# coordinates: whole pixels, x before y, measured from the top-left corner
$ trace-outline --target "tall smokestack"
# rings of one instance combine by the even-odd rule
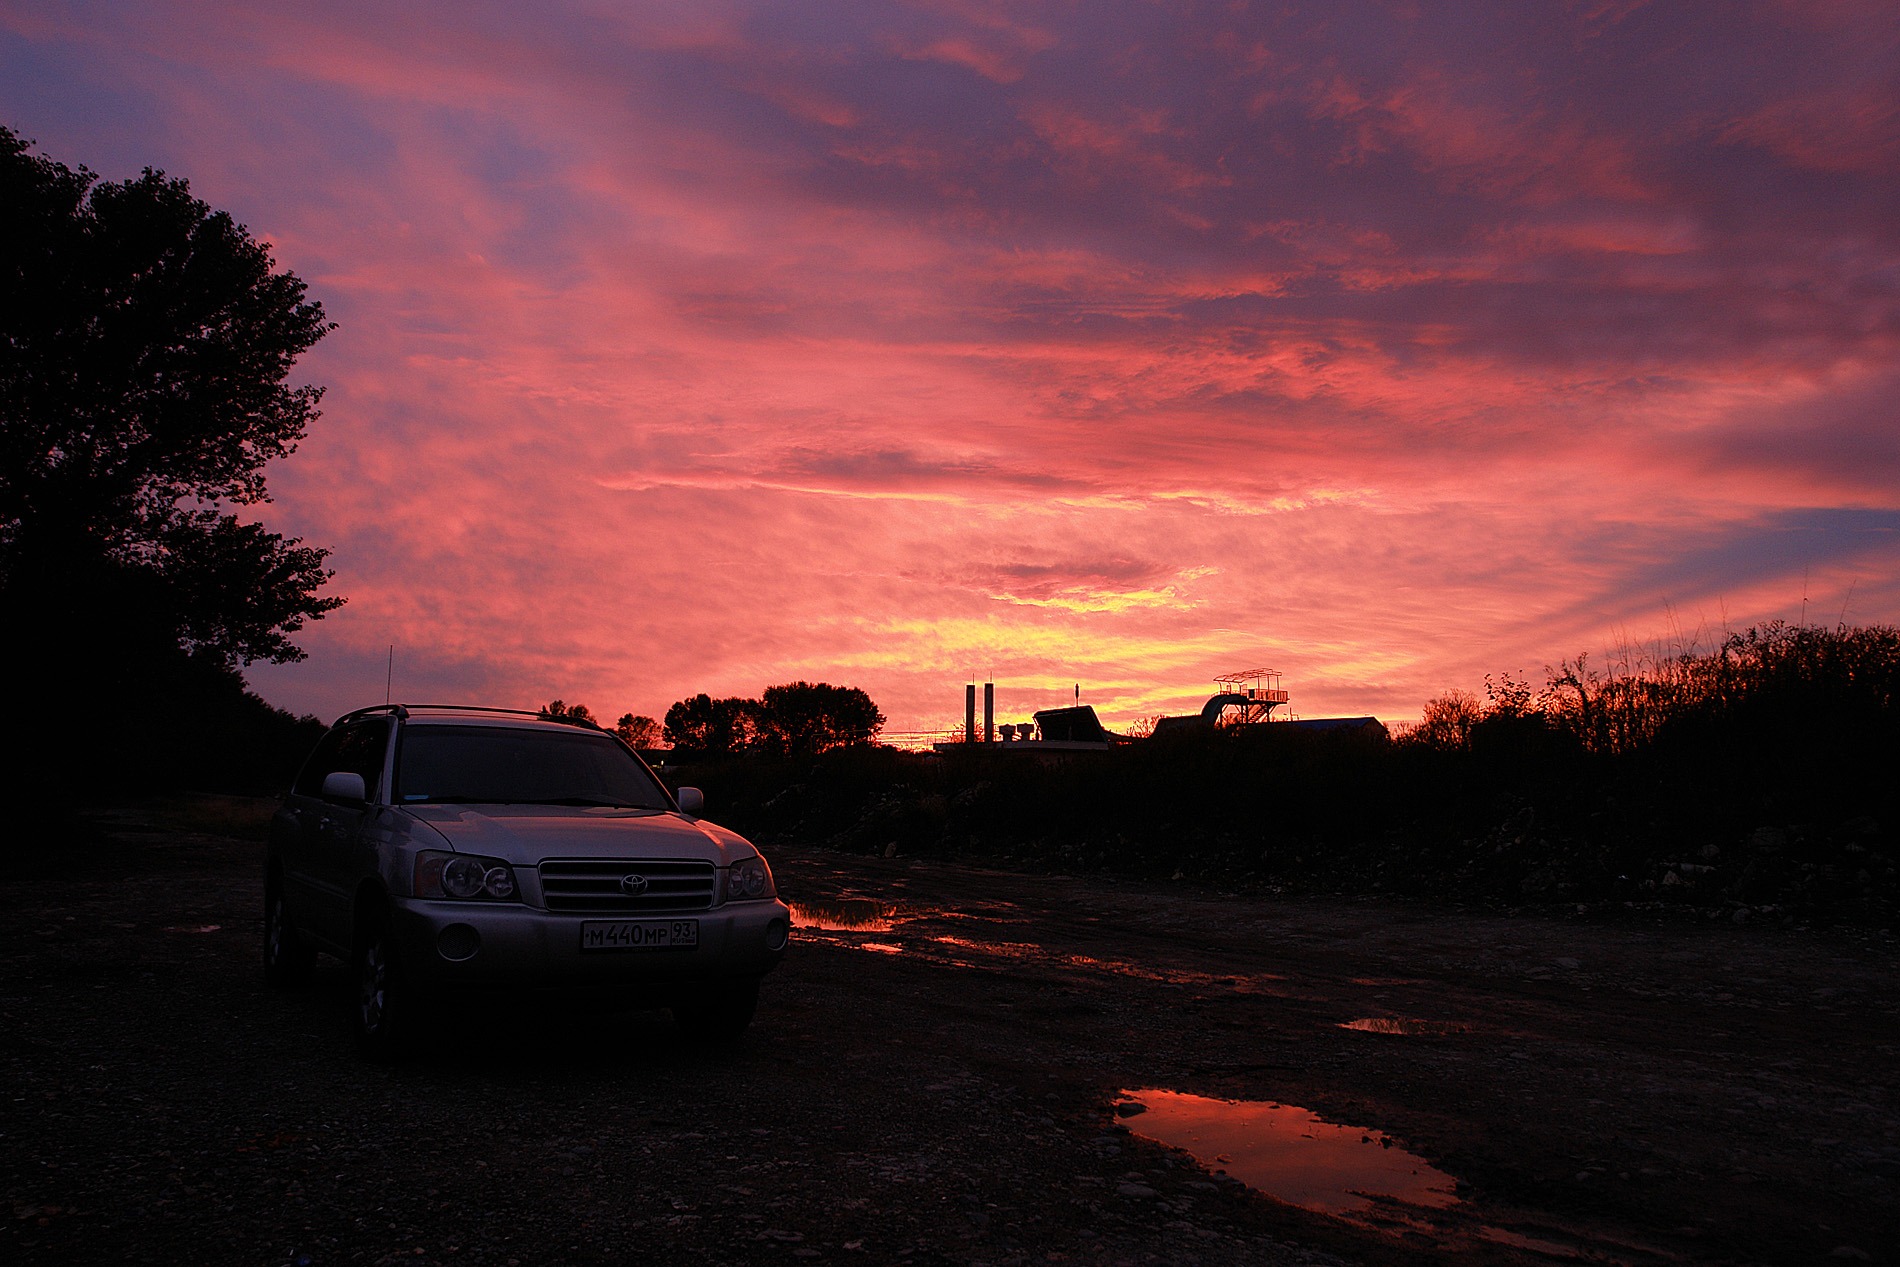
[[[976,686],[974,682],[966,684],[965,731],[965,743],[974,743],[976,738],[975,720],[976,714]]]
[[[984,683],[984,743],[991,743],[995,741],[994,715],[994,683]]]

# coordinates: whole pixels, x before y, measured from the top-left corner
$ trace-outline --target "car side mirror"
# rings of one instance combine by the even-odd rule
[[[367,801],[366,784],[361,774],[345,771],[336,771],[326,775],[321,786],[321,794],[324,799],[362,803]]]
[[[705,802],[702,791],[695,787],[679,787],[676,797],[681,812],[691,815],[697,815],[703,810]]]

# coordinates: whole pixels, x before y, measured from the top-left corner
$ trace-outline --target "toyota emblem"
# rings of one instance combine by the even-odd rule
[[[644,893],[649,887],[650,882],[645,876],[637,874],[629,874],[622,877],[619,882],[619,886],[623,893],[630,897],[637,897]]]

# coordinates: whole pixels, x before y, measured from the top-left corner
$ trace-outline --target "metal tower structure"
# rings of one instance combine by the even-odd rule
[[[1217,692],[1204,708],[1204,715],[1211,714],[1215,724],[1228,725],[1253,724],[1267,721],[1272,710],[1287,703],[1290,696],[1282,687],[1280,672],[1267,668],[1252,668],[1215,677]]]

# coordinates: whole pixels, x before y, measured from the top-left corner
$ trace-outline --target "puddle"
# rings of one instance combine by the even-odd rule
[[[828,901],[790,902],[792,923],[795,929],[854,932],[890,932],[899,913],[899,907],[871,899],[838,899]]]
[[[990,910],[977,913],[866,898],[828,899],[789,901],[794,935],[881,934],[906,931],[911,924],[921,921],[937,922],[981,919],[990,923],[1026,923],[1026,919],[1001,916]],[[831,938],[837,944],[875,953],[894,954],[916,953],[921,945],[869,940],[846,936]],[[929,942],[983,949],[997,949],[1007,957],[1039,951],[1038,946],[1003,943],[981,943],[949,936],[927,938]],[[955,967],[977,967],[974,963],[950,958]]]
[[[1362,1018],[1340,1023],[1339,1028],[1362,1032],[1393,1035],[1437,1037],[1468,1033],[1472,1032],[1472,1026],[1463,1023],[1402,1018],[1373,1017]]]
[[[1284,991],[1269,984],[1285,980],[1281,974],[1257,973],[1242,977],[1230,974],[1215,974],[1190,970],[1157,969],[1141,963],[1070,954],[1061,956],[1061,961],[1068,965],[1175,986],[1187,987],[1212,992],[1224,991],[1241,994],[1283,995]]]
[[[926,932],[912,925],[969,921],[986,925],[1024,925],[1028,919],[1012,915],[1013,907],[991,904],[977,910],[954,910],[909,903],[893,903],[870,898],[842,898],[826,900],[790,901],[794,934],[913,933],[911,941],[901,944],[840,938],[837,943],[874,952],[924,954],[952,967],[993,970],[999,961],[1036,964],[1102,975],[1125,977],[1212,995],[1228,994],[1285,995],[1284,976],[1266,971],[1241,975],[1160,968],[1133,961],[1068,953],[1033,942],[990,939],[947,932]]]
[[[1456,1193],[1456,1179],[1400,1146],[1382,1131],[1328,1122],[1309,1110],[1276,1102],[1229,1101],[1158,1089],[1124,1090],[1114,1108],[1115,1120],[1136,1135],[1187,1152],[1207,1170],[1225,1174],[1278,1201],[1372,1230],[1455,1250],[1476,1241],[1506,1246],[1551,1259],[1623,1265],[1678,1262],[1669,1252],[1536,1221],[1528,1232],[1481,1223]]]
[[[993,970],[999,961],[1037,964],[1134,979],[1207,993],[1282,995],[1284,976],[1265,972],[1237,975],[1157,968],[1137,962],[1068,953],[1031,942],[990,939],[947,932],[926,932],[912,925],[969,921],[988,926],[1028,924],[1028,918],[1012,915],[1008,904],[989,904],[978,910],[955,910],[910,903],[892,903],[867,897],[789,901],[795,934],[877,934],[897,932],[916,934],[906,943],[879,942],[843,937],[837,943],[866,951],[894,954],[924,954],[952,967]]]
[[[946,934],[929,938],[933,947],[942,947],[997,959],[1031,962],[1113,976],[1122,976],[1168,986],[1194,989],[1212,994],[1223,993],[1282,995],[1284,990],[1272,984],[1285,979],[1273,973],[1257,973],[1245,976],[1157,968],[1132,961],[1107,959],[1052,950],[1035,943],[988,941]],[[945,961],[961,967],[988,966],[969,958],[945,957]]]
[[[1323,1213],[1341,1215],[1370,1212],[1379,1201],[1394,1201],[1416,1207],[1443,1209],[1458,1203],[1453,1179],[1375,1130],[1329,1123],[1302,1107],[1264,1102],[1237,1102],[1154,1089],[1123,1091],[1118,1117],[1139,1104],[1145,1111],[1120,1118],[1133,1133],[1188,1152],[1210,1170],[1220,1171],[1282,1202]]]

